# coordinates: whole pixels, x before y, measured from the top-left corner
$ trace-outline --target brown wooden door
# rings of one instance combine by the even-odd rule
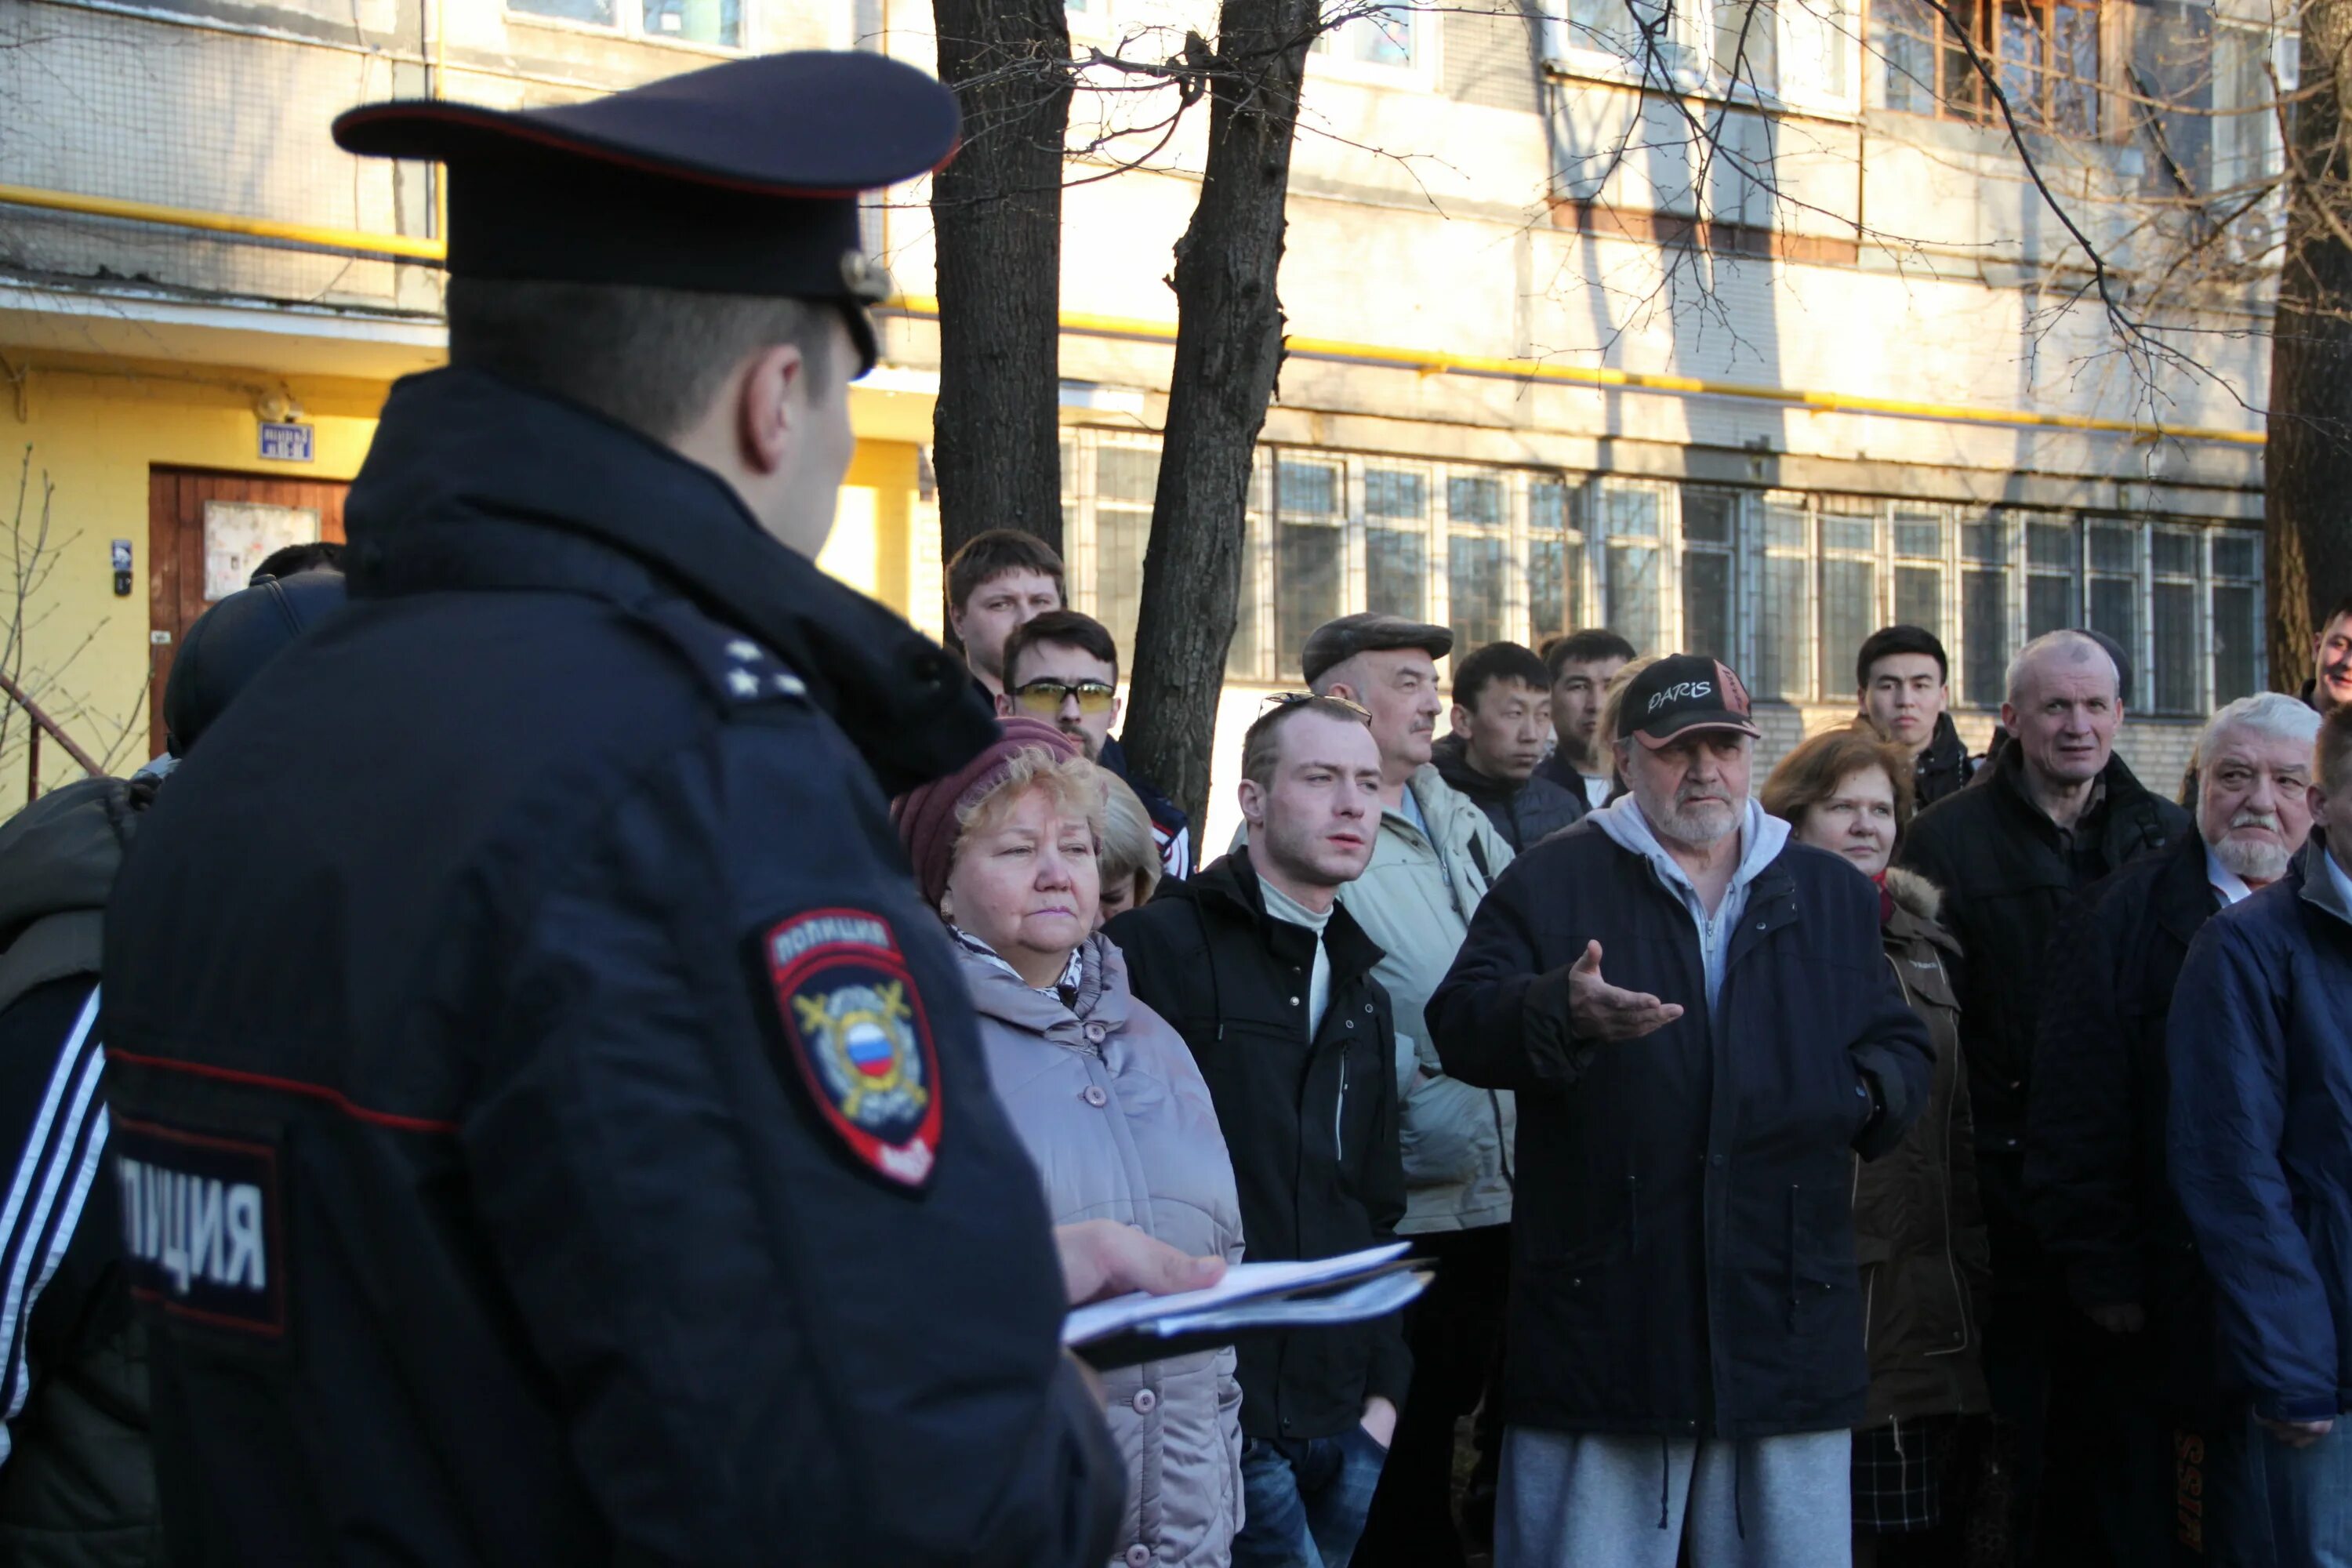
[[[345,484],[158,467],[151,468],[151,510],[148,556],[151,615],[151,743],[156,753],[165,749],[163,693],[177,648],[188,626],[219,596],[242,587],[257,560],[282,542],[342,540]]]

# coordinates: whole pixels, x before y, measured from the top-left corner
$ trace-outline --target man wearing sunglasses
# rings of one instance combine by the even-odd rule
[[[1188,816],[1150,783],[1132,775],[1118,742],[1109,732],[1122,708],[1118,697],[1118,649],[1110,633],[1101,623],[1081,613],[1065,609],[1045,612],[1014,627],[1005,637],[1002,666],[1006,689],[996,698],[1000,715],[1022,714],[1052,723],[1081,745],[1086,756],[1127,782],[1150,814],[1165,877],[1180,880],[1191,873]]]

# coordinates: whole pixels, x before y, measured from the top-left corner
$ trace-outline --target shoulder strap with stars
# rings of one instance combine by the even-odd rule
[[[636,612],[645,624],[677,650],[705,681],[725,707],[735,708],[781,700],[807,701],[807,688],[800,677],[762,644],[710,618],[687,599],[667,598],[637,605]]]

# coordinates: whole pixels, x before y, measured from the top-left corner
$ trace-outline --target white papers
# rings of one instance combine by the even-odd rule
[[[1385,1273],[1338,1296],[1306,1301],[1286,1300],[1297,1293],[1343,1285],[1406,1254],[1410,1243],[1400,1242],[1343,1256],[1316,1260],[1238,1264],[1216,1285],[1202,1290],[1162,1296],[1136,1292],[1073,1310],[1066,1318],[1062,1339],[1066,1346],[1078,1346],[1124,1332],[1139,1331],[1164,1338],[1213,1326],[1197,1320],[1231,1315],[1237,1327],[1267,1321],[1266,1309],[1280,1305],[1282,1323],[1346,1322],[1385,1314],[1420,1293],[1416,1275]],[[1242,1311],[1254,1303],[1260,1310]]]

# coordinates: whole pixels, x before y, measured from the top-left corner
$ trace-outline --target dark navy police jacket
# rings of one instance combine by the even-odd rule
[[[1710,1021],[1698,936],[1688,910],[1649,865],[1584,821],[1514,859],[1479,907],[1454,967],[1428,1006],[1428,1022],[1447,1073],[1472,1084],[1517,1090],[1519,1120],[1506,1392],[1507,1422],[1558,1430],[1746,1438],[1861,1425],[1868,1378],[1852,1207],[1855,1151],[1873,1157],[1895,1146],[1928,1099],[1931,1046],[1883,955],[1876,889],[1843,859],[1791,843],[1755,877],[1729,946],[1715,1026]],[[1642,1038],[1605,1043],[1577,1039],[1570,1026],[1565,972],[1598,939],[1608,982],[1684,1005],[1681,1018]],[[1865,1126],[1870,1100],[1855,1093],[1863,1071],[1878,1084],[1885,1114]]]
[[[1114,1544],[1123,1470],[1057,1338],[1064,1294],[1034,1173],[991,1094],[956,960],[905,873],[885,795],[961,762],[993,728],[940,650],[766,537],[716,476],[586,411],[455,369],[401,383],[348,504],[352,604],[250,685],[161,795],[114,888],[104,965],[109,1084],[131,1283],[156,1324],[157,1471],[175,1563],[1100,1564]]]

